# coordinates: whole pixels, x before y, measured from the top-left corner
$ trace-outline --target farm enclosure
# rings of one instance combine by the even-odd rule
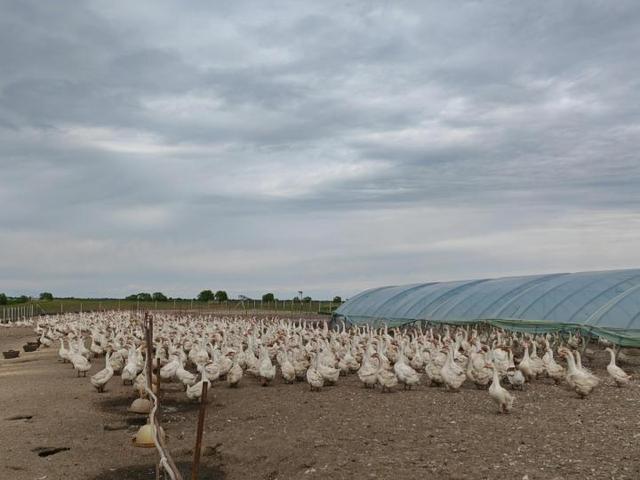
[[[636,456],[640,425],[637,409],[640,393],[637,385],[622,390],[606,384],[585,401],[543,379],[517,395],[515,411],[510,415],[498,415],[486,392],[469,386],[458,393],[422,386],[412,391],[383,394],[378,390],[363,389],[356,376],[349,376],[315,394],[309,391],[306,382],[286,386],[278,376],[271,386],[262,388],[254,378],[245,378],[238,389],[230,389],[223,383],[213,385],[207,414],[204,464],[212,478],[292,479],[297,478],[410,478],[475,479],[482,478],[576,479],[601,478],[632,479],[640,476],[640,462]],[[155,451],[131,447],[130,438],[138,426],[128,429],[126,410],[134,396],[130,387],[124,387],[116,376],[103,394],[97,394],[86,379],[76,378],[71,366],[58,362],[55,348],[24,354],[17,360],[1,360],[0,379],[3,385],[0,401],[4,404],[1,475],[18,480],[35,478],[98,479],[154,478],[122,476],[124,471],[140,472],[140,466],[152,467],[156,457]],[[197,407],[184,401],[184,392],[174,383],[163,387],[163,423],[167,429],[169,447],[177,462],[190,462]],[[1,349],[16,348],[34,337],[31,329],[0,329]],[[595,354],[589,365],[603,378],[604,357]],[[70,448],[54,455],[40,458],[36,449],[42,447]],[[91,373],[102,368],[102,359],[96,359]],[[10,420],[17,415],[31,418]]]

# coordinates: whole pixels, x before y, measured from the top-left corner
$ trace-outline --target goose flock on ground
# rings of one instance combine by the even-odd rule
[[[451,327],[445,325],[432,327],[372,328],[366,325],[347,328],[344,324],[330,330],[326,322],[272,318],[228,317],[156,314],[154,318],[154,365],[160,365],[153,375],[154,387],[159,373],[160,381],[182,384],[187,400],[199,401],[204,384],[226,383],[230,387],[237,387],[246,377],[253,377],[264,386],[270,385],[279,373],[285,383],[307,382],[312,392],[340,383],[341,376],[356,375],[365,388],[379,388],[384,392],[426,385],[458,392],[466,382],[486,390],[500,413],[508,413],[513,409],[515,393],[538,379],[549,378],[556,384],[565,384],[582,399],[605,382],[582,365],[580,352],[585,346],[580,336],[549,334],[534,335],[510,332],[487,326]],[[77,375],[86,376],[91,367],[91,358],[105,355],[105,368],[90,376],[90,383],[101,393],[117,374],[123,383],[131,385],[141,397],[145,396],[146,375],[145,360],[147,354],[141,317],[135,314],[119,312],[100,312],[43,317],[33,324],[41,345],[58,349],[59,359],[72,365]],[[631,384],[631,377],[616,364],[616,353],[606,341],[599,340],[611,356],[607,371],[617,388]],[[565,362],[556,360],[555,354]]]

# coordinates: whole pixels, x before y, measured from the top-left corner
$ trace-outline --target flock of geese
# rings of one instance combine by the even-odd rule
[[[514,403],[514,390],[521,390],[538,379],[549,378],[557,384],[565,383],[581,398],[585,398],[603,382],[582,364],[580,350],[585,340],[577,336],[562,337],[555,334],[535,335],[513,333],[491,327],[449,327],[445,325],[432,328],[372,328],[366,325],[348,328],[342,325],[330,330],[325,322],[271,318],[226,317],[156,314],[154,318],[154,351],[146,352],[145,334],[140,317],[130,313],[116,312],[100,312],[43,317],[33,325],[42,346],[57,348],[60,360],[71,363],[77,375],[86,376],[91,367],[91,358],[105,355],[105,367],[90,377],[91,384],[101,393],[116,374],[124,384],[131,384],[141,397],[145,397],[146,374],[145,361],[150,353],[157,367],[151,381],[155,389],[158,381],[182,383],[187,399],[195,401],[200,399],[204,383],[224,382],[230,387],[237,387],[246,376],[255,377],[264,387],[273,382],[278,373],[287,384],[306,380],[313,392],[338,383],[341,376],[355,374],[366,388],[380,387],[382,392],[416,387],[421,384],[459,391],[465,382],[487,391],[501,413],[510,413]],[[610,356],[607,372],[618,387],[629,385],[632,378],[617,365],[615,351],[602,340]],[[554,352],[565,361],[556,361]]]

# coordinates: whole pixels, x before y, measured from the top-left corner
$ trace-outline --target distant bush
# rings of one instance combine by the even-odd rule
[[[142,292],[141,293],[130,295],[126,297],[125,296],[125,300],[134,301],[152,301],[153,299],[152,295],[150,293]]]
[[[0,293],[0,305],[6,305],[8,302],[7,297],[4,293]]]
[[[342,300],[340,296],[335,296],[332,301],[332,303],[342,303]]]
[[[199,294],[197,298],[198,301],[205,302],[209,302],[215,300],[215,297],[214,293],[210,290],[204,290],[199,293]]]
[[[161,292],[154,292],[152,295],[152,300],[157,301],[163,302],[168,300],[166,296]]]
[[[47,301],[53,300],[54,297],[53,297],[52,293],[48,292],[42,292],[41,294],[40,292],[39,298],[40,300]]]
[[[274,294],[272,293],[267,293],[263,295],[262,296],[262,301],[265,302],[274,302],[275,300]]]
[[[312,298],[308,296],[304,297],[302,301],[305,303],[310,303],[312,300]]]
[[[226,291],[225,291],[220,290],[215,293],[215,300],[219,302],[223,302],[228,300],[228,295]]]

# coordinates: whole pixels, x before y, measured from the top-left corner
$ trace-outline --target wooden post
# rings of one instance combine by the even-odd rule
[[[157,361],[157,391],[156,393],[157,403],[156,418],[158,419],[158,423],[160,423],[161,410],[160,409],[160,404],[161,382],[160,369],[161,367],[160,363],[160,359],[158,356]]]
[[[145,316],[147,331],[147,381],[149,389],[152,391],[152,380],[153,362],[152,358],[153,342],[153,317],[147,312],[145,312]]]
[[[198,478],[200,458],[201,454],[202,438],[204,424],[204,420],[206,412],[206,404],[208,387],[208,383],[206,380],[202,385],[201,402],[198,420],[196,438],[196,442],[194,450],[194,456],[191,474],[191,480],[197,480]]]

